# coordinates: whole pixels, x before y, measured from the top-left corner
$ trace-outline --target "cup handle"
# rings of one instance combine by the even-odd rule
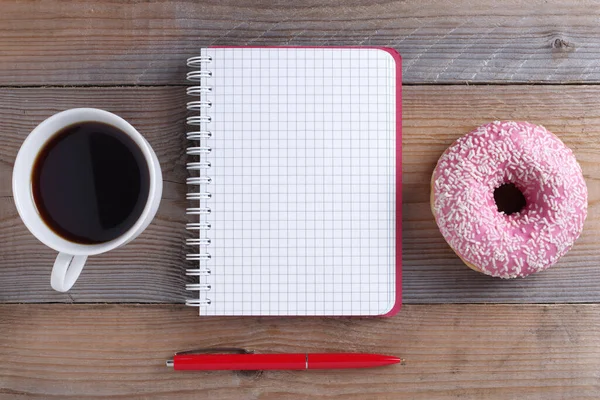
[[[51,276],[51,285],[54,290],[61,292],[66,292],[72,287],[78,278],[84,266],[88,256],[75,256],[64,253],[59,253],[54,264]]]

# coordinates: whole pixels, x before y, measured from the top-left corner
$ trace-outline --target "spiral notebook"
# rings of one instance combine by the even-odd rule
[[[186,286],[195,294],[186,304],[199,307],[200,315],[393,315],[401,306],[401,67],[398,52],[385,48],[216,47],[201,49],[200,55],[187,60],[191,70],[186,77],[194,84],[186,92],[195,98],[188,103],[190,173],[188,198],[192,203],[187,210],[193,221],[186,225],[195,235],[186,241],[190,247],[188,274],[199,280]]]

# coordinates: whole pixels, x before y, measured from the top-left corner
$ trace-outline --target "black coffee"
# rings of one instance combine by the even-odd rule
[[[131,228],[141,215],[148,199],[150,178],[147,164],[141,150],[133,140],[122,131],[108,124],[89,121],[68,126],[55,134],[44,147],[35,161],[32,178],[33,197],[38,210],[45,223],[58,235],[70,241],[85,244],[95,244],[109,241],[118,237]]]

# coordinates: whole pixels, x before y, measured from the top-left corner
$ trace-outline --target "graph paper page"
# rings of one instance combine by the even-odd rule
[[[205,68],[211,71],[212,101],[210,131],[212,192],[210,221],[211,289],[206,295],[211,301],[210,306],[201,309],[202,315],[381,315],[393,308],[396,297],[395,225],[396,221],[396,63],[388,52],[378,49],[258,48],[212,48],[204,50],[213,59]]]

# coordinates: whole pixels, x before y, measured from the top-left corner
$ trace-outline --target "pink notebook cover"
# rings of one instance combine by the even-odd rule
[[[200,187],[198,193],[212,191],[212,197],[195,205],[211,207],[211,214],[198,216],[200,226],[210,223],[211,229],[200,233],[199,243],[211,242],[194,255],[210,254],[210,258],[198,257],[198,267],[187,270],[189,275],[198,275],[200,283],[188,285],[188,289],[198,291],[199,296],[187,304],[200,306],[200,315],[253,315],[392,316],[400,310],[402,302],[402,178],[401,57],[395,49],[380,47],[238,47],[221,46],[203,49],[188,65],[199,68],[188,79],[198,82],[196,102],[210,104],[212,108],[199,108],[198,132],[211,132],[210,138],[200,140],[200,147],[213,147],[209,153],[198,154],[201,162],[211,163],[210,170],[195,172],[198,177],[211,175],[211,186]],[[350,139],[326,132],[329,127],[336,131],[347,127]],[[393,272],[387,269],[385,260],[393,254]],[[353,175],[336,175],[334,171],[352,171]],[[359,137],[359,127],[370,137]]]

